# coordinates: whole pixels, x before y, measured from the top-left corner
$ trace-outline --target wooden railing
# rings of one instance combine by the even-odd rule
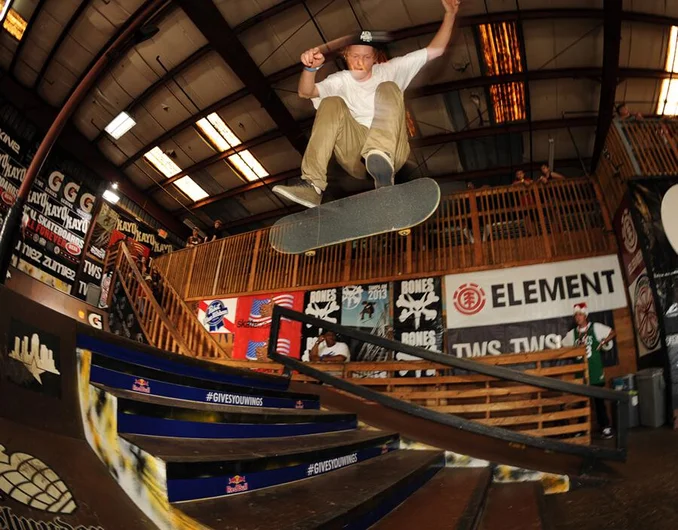
[[[246,233],[175,252],[156,259],[156,265],[185,300],[196,300],[249,293],[398,279],[575,258],[616,252],[608,216],[600,206],[601,194],[592,180],[577,177],[544,185],[535,184],[528,187],[506,186],[460,192],[443,198],[437,211],[428,221],[414,228],[409,236],[404,237],[391,233],[321,249],[313,256],[294,256],[279,254],[268,243],[269,229]]]
[[[146,338],[152,346],[180,354],[207,359],[227,358],[227,354],[202,325],[177,292],[165,279],[161,277],[159,286],[154,292],[143,278],[129,250],[124,244],[119,244],[118,249],[115,279],[120,280]]]
[[[441,412],[457,415],[486,425],[499,426],[524,433],[545,437],[554,437],[572,443],[588,445],[591,440],[591,412],[589,398],[542,389],[481,375],[456,373],[449,367],[430,362],[352,362],[340,365],[320,362],[307,364],[319,370],[360,385],[369,387],[386,395]],[[530,374],[583,384],[588,365],[583,347],[528,353],[480,357],[473,360],[479,363],[518,369]],[[217,363],[281,375],[284,369],[279,363],[267,362],[216,360]],[[309,377],[295,373],[292,379],[302,381],[314,381]]]
[[[600,185],[604,192],[603,196],[610,212],[615,212],[626,190],[626,182],[630,179],[641,176],[648,177],[678,174],[678,121],[664,118],[647,118],[642,120],[630,119],[624,120],[614,119],[606,140],[605,148],[596,172]]]

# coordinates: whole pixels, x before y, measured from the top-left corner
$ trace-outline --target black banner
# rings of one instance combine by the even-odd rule
[[[116,229],[127,236],[148,247],[154,255],[170,252],[175,249],[171,244],[162,242],[154,232],[135,222],[125,220],[121,218],[118,221]]]
[[[92,284],[100,287],[103,275],[103,266],[86,258],[82,262],[82,268],[77,278],[73,295],[82,300],[86,300],[89,286]]]
[[[334,323],[341,324],[341,312],[342,292],[342,288],[333,288],[305,292],[304,298],[304,314]],[[323,330],[314,326],[305,324],[302,328],[301,359],[308,355],[316,340]]]
[[[572,345],[571,335],[567,335],[575,328],[573,317],[559,317],[550,319],[448,330],[448,352],[452,355],[462,358],[477,357],[488,355],[499,355],[505,353],[517,353],[534,352],[559,348]],[[605,338],[610,329],[614,329],[613,311],[590,313],[588,320],[594,326],[594,330],[605,336],[599,338]],[[610,349],[601,351],[604,365],[609,366],[618,364],[618,356],[616,342],[612,340]]]

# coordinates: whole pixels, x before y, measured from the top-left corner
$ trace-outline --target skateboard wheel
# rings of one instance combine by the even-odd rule
[[[316,252],[315,250],[310,250],[308,251],[307,251],[303,254],[307,257],[311,257],[315,256]]]
[[[398,235],[402,236],[406,236],[410,235],[411,231],[411,229],[406,229],[398,231]]]

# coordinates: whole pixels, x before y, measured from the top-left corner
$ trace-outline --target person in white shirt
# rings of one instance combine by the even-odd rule
[[[441,26],[427,47],[376,65],[378,52],[374,36],[371,31],[363,31],[357,41],[343,50],[343,56],[348,66],[348,71],[335,72],[319,83],[315,82],[317,71],[325,64],[325,58],[318,47],[305,51],[300,57],[304,67],[298,84],[298,93],[301,98],[311,99],[317,111],[310,139],[301,164],[301,181],[295,184],[274,186],[273,191],[281,196],[310,208],[320,205],[323,191],[327,188],[327,167],[333,152],[341,166],[354,178],[364,179],[368,173],[375,181],[375,187],[393,185],[395,173],[405,164],[410,153],[403,93],[414,77],[427,62],[442,55],[448,45],[461,0],[441,0],[445,13]]]
[[[315,362],[319,361],[333,363],[342,363],[350,361],[350,352],[347,343],[337,341],[336,334],[332,331],[328,331],[319,336],[316,342],[312,348],[309,355],[310,361]]]

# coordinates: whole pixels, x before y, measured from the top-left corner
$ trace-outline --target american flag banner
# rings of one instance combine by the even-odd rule
[[[256,347],[259,347],[269,339],[273,308],[277,305],[297,311],[303,312],[304,292],[294,292],[290,293],[263,294],[240,297],[237,301],[236,317],[234,321],[236,326],[233,355],[233,359],[256,359]],[[281,322],[279,339],[276,345],[276,349],[279,353],[293,357],[298,358],[301,341],[301,324],[283,319]],[[251,346],[256,342],[260,346]]]
[[[267,346],[267,341],[263,341],[259,342],[255,341],[249,341],[246,352],[246,360],[257,360],[257,349]]]

